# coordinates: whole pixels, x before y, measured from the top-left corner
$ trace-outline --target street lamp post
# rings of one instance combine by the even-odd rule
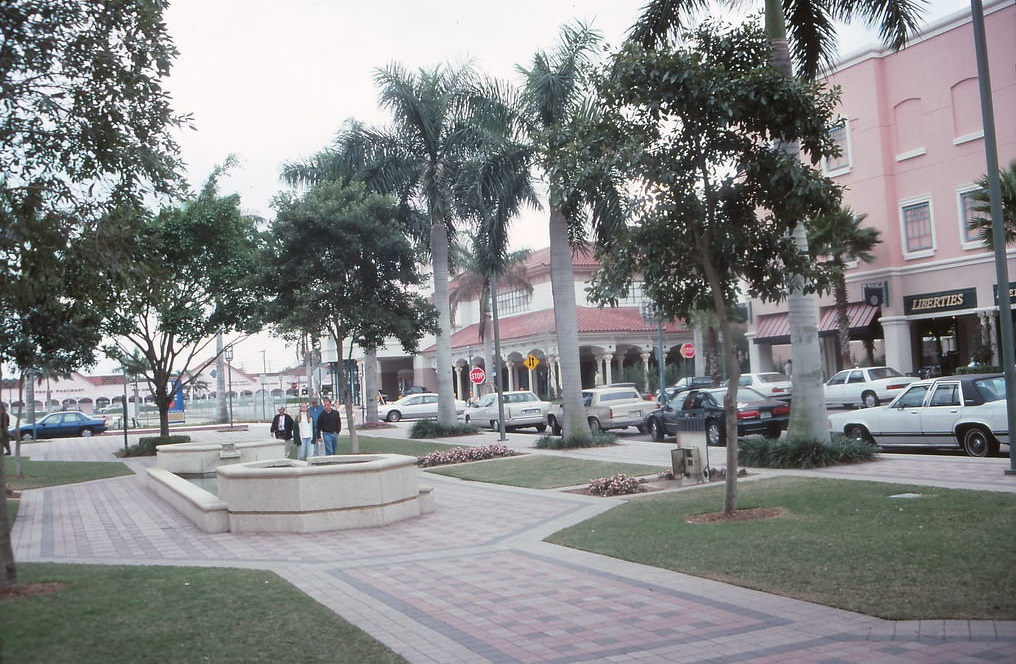
[[[665,396],[665,366],[663,325],[663,321],[653,304],[647,302],[643,304],[641,313],[644,321],[649,323],[655,322],[657,326],[657,348],[658,382],[658,391],[661,401]]]
[[[223,356],[227,363],[228,374],[228,393],[229,427],[231,431],[233,427],[233,409],[232,398],[231,375],[231,362],[233,358],[233,349],[231,344],[224,349]]]

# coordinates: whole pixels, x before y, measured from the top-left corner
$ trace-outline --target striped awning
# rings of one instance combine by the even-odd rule
[[[789,317],[787,313],[774,314],[759,316],[755,329],[754,343],[783,344],[790,343],[790,332]],[[867,336],[868,328],[880,313],[880,308],[871,306],[865,303],[852,303],[847,306],[848,327],[851,335]],[[830,336],[838,333],[837,317],[835,305],[822,308],[818,329],[820,336]]]
[[[880,311],[879,307],[869,305],[865,303],[854,303],[848,305],[847,311],[848,327],[851,334],[866,331]],[[819,333],[838,333],[837,313],[836,306],[823,308],[822,318],[819,323]]]

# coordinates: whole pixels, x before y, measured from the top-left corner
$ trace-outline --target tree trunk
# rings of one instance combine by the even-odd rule
[[[552,287],[558,346],[560,354],[563,416],[563,434],[572,440],[581,441],[591,440],[592,436],[586,417],[581,394],[582,388],[577,315],[571,247],[568,238],[568,229],[566,219],[560,207],[551,203],[549,232]]]
[[[449,277],[448,262],[449,250],[447,230],[442,220],[432,220],[430,236],[430,246],[433,265],[434,291],[434,303],[438,311],[438,330],[435,341],[436,351],[436,378],[438,397],[438,421],[442,426],[451,427],[457,423],[457,414],[455,409],[454,388],[452,383],[451,334],[449,295]]]
[[[793,406],[791,410],[788,432],[789,436],[805,440],[830,441],[824,397],[821,356],[818,333],[817,302],[815,294],[806,292],[807,283],[802,275],[792,275],[788,300],[788,312],[792,350],[793,370],[792,379]],[[773,48],[770,64],[788,77],[794,76],[788,49],[782,5],[776,0],[766,0],[766,30]],[[799,253],[808,255],[807,231],[803,223],[798,219],[792,235]],[[796,143],[786,143],[782,146],[788,154],[796,155],[800,152]]]
[[[835,277],[834,295],[837,317],[838,332],[839,336],[840,358],[841,364],[839,368],[844,369],[850,367],[852,363],[849,345],[850,339],[849,333],[848,304],[847,290],[844,276],[841,272]]]
[[[0,450],[0,492],[2,496],[0,500],[0,563],[3,569],[0,575],[0,594],[18,585],[17,574],[10,531],[11,525],[8,518],[7,503],[7,475],[4,451]],[[10,443],[8,435],[8,422],[1,422],[0,427],[0,442],[6,448]],[[0,383],[2,383],[2,366],[0,366]]]
[[[365,422],[374,423],[378,421],[378,396],[380,392],[378,385],[377,351],[374,349],[365,352],[365,372],[364,381],[366,394],[364,395],[365,403]]]

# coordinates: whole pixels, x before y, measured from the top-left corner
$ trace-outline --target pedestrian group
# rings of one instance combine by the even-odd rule
[[[286,451],[285,456],[289,457],[289,445],[292,440],[298,446],[297,457],[301,461],[313,456],[332,455],[337,453],[338,437],[342,427],[341,416],[330,399],[324,399],[323,406],[318,404],[318,398],[312,398],[310,405],[301,404],[296,419],[287,414],[285,407],[280,407],[277,415],[273,418],[269,432],[277,438],[286,442]]]

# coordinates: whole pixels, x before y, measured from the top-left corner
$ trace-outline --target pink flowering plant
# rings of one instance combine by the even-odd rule
[[[623,495],[637,493],[645,491],[645,488],[639,479],[623,473],[619,473],[610,477],[595,479],[591,480],[588,489],[590,495],[607,496]]]
[[[417,465],[424,468],[436,466],[484,460],[517,455],[517,451],[503,444],[494,444],[485,446],[469,447],[457,447],[444,450],[438,450],[422,456],[418,457]]]

